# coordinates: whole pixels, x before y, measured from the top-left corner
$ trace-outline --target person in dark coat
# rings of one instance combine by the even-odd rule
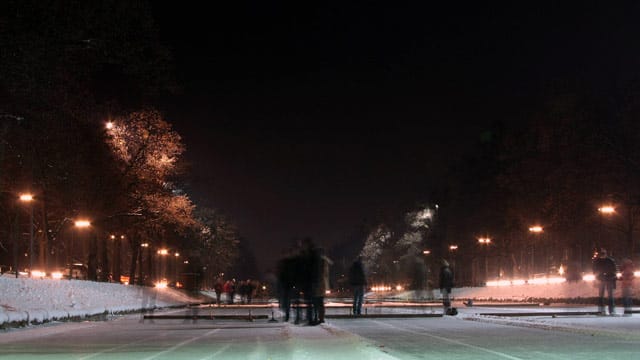
[[[308,325],[316,325],[318,316],[318,309],[314,306],[313,299],[313,286],[319,277],[320,273],[319,271],[320,255],[319,251],[315,244],[310,237],[303,239],[303,244],[300,267],[301,271],[301,288],[306,308],[306,320]]]
[[[357,315],[361,315],[361,311],[363,303],[365,290],[366,286],[366,278],[364,268],[360,255],[352,264],[349,270],[349,282],[352,288],[353,292],[353,314],[357,316]]]
[[[617,267],[614,259],[608,256],[606,249],[602,248],[598,253],[598,255],[593,261],[593,272],[598,282],[598,287],[599,291],[598,310],[602,315],[606,315],[605,310],[604,297],[605,289],[608,296],[608,305],[609,315],[615,315],[614,306],[614,293],[616,286],[616,277]]]
[[[279,261],[277,266],[278,288],[280,303],[280,308],[284,314],[284,321],[288,322],[290,318],[291,303],[292,299],[297,299],[297,295],[294,294],[296,286],[295,284],[297,260],[293,253],[290,253]]]
[[[221,304],[221,296],[224,289],[224,283],[222,279],[223,278],[218,277],[215,282],[214,287],[214,288],[216,295],[216,301],[218,306],[222,305]]]
[[[445,259],[442,259],[442,265],[440,269],[439,276],[439,286],[442,297],[443,305],[445,314],[451,314],[452,309],[451,305],[450,296],[452,289],[454,285],[454,279],[453,272],[448,263]]]

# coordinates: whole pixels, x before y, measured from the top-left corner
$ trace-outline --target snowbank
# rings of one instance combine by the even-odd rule
[[[56,280],[0,277],[0,327],[22,326],[32,324],[38,324],[51,321],[81,319],[120,313],[139,311],[150,309],[177,306],[200,301],[179,291],[170,288],[158,290],[154,288],[107,283],[75,280]]]

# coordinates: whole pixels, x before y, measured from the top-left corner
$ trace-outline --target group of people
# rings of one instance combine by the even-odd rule
[[[617,276],[618,268],[614,259],[609,256],[606,249],[600,248],[593,260],[593,272],[598,282],[598,312],[602,315],[606,315],[605,308],[605,292],[607,296],[607,306],[609,315],[615,315],[615,307],[614,294],[618,280]],[[619,270],[621,274],[620,282],[621,282],[623,305],[625,310],[624,315],[631,315],[632,311],[632,305],[634,270],[634,266],[632,260],[627,258],[622,263]]]
[[[329,269],[333,262],[325,254],[323,249],[315,245],[310,238],[305,238],[299,250],[294,249],[278,262],[277,276],[278,280],[278,291],[280,307],[284,314],[284,321],[289,321],[292,304],[295,305],[296,315],[295,322],[299,323],[302,319],[301,312],[302,302],[306,310],[306,320],[309,325],[317,325],[325,321],[325,310],[324,301],[326,293],[330,288],[329,281]]]
[[[214,284],[214,289],[216,296],[217,305],[220,306],[222,303],[222,294],[226,294],[227,304],[234,304],[234,300],[237,294],[238,295],[242,304],[251,304],[256,292],[258,285],[256,281],[249,279],[238,282],[234,279],[230,279],[225,281],[221,278],[217,278]]]

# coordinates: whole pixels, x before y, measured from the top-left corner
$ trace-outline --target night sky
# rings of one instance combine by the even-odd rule
[[[361,224],[383,214],[400,216],[417,204],[430,202],[434,186],[452,163],[472,150],[481,133],[498,121],[511,127],[558,82],[571,81],[606,83],[612,74],[637,65],[638,10],[636,5],[596,5],[592,2],[561,3],[556,1],[506,2],[502,4],[403,5],[392,2],[323,2],[321,7],[313,8],[306,2],[215,2],[212,9],[158,2],[154,7],[162,39],[172,51],[183,93],[164,104],[168,119],[182,136],[187,148],[186,158],[191,164],[187,188],[197,204],[213,207],[229,215],[260,260],[261,267],[270,267],[290,238],[308,236],[327,247],[347,240]]]

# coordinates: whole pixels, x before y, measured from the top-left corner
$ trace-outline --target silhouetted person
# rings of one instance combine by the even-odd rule
[[[361,312],[364,299],[364,295],[366,286],[366,278],[364,268],[360,255],[352,264],[349,270],[349,282],[352,288],[353,292],[353,315],[361,315]]]
[[[453,272],[448,263],[445,259],[442,259],[442,265],[440,269],[439,276],[439,285],[440,291],[442,295],[442,300],[445,314],[451,314],[451,305],[450,296],[452,289],[454,285],[454,277]]]
[[[302,276],[301,277],[301,291],[302,291],[306,308],[306,320],[309,325],[314,325],[314,322],[317,322],[317,310],[313,305],[313,285],[317,280],[319,276],[319,265],[320,257],[318,251],[310,237],[303,240],[303,247],[301,255],[301,259],[300,268]]]
[[[221,296],[224,289],[224,283],[222,279],[223,278],[217,278],[214,284],[214,290],[216,294],[216,301],[218,306],[222,305],[221,304]]]
[[[603,315],[605,315],[604,293],[606,289],[608,297],[608,305],[609,315],[614,315],[614,293],[616,286],[616,272],[617,270],[615,261],[607,255],[606,249],[602,248],[593,262],[593,272],[598,282],[599,295],[598,306],[598,311]]]
[[[228,299],[227,298],[228,304],[233,304],[236,291],[236,284],[235,279],[232,279],[225,282],[224,287],[224,292],[227,293]]]
[[[252,302],[253,297],[256,290],[257,285],[256,284],[253,280],[249,279],[246,282],[246,298],[247,304],[251,304]]]
[[[324,250],[320,247],[317,251],[317,261],[315,270],[317,273],[312,284],[313,306],[313,312],[312,325],[316,325],[325,322],[325,310],[324,301],[327,291],[330,287],[329,282],[329,268],[333,263],[328,257],[324,255]]]
[[[292,253],[290,253],[279,261],[277,267],[278,287],[278,291],[280,302],[280,307],[284,314],[284,321],[288,323],[290,316],[290,311],[292,298],[294,297],[297,259]]]

